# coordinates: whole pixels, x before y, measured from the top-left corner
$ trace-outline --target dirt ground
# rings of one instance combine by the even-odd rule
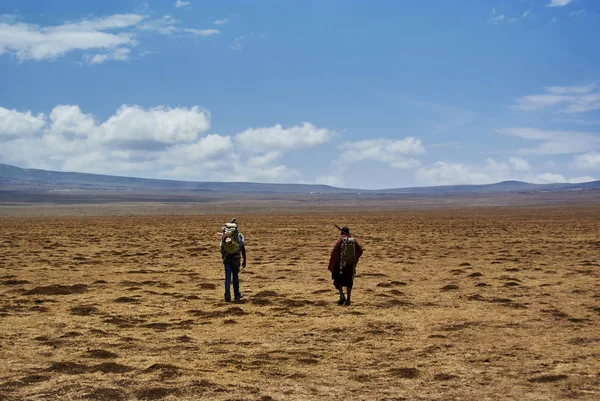
[[[223,275],[216,232],[232,215],[52,217],[0,217],[0,400],[160,400],[320,400],[324,399],[379,400],[600,400],[600,204],[562,207],[472,208],[445,210],[316,213],[240,214],[236,216],[247,241],[248,267],[241,273],[243,301],[229,304],[223,301]],[[332,223],[349,226],[366,250],[358,266],[352,306],[339,306],[326,264],[337,233]]]

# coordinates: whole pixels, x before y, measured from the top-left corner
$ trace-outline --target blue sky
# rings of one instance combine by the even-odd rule
[[[483,0],[321,1],[93,0],[1,0],[0,5],[0,162],[23,167],[181,180],[310,183],[369,189],[456,184],[482,184],[514,179],[532,182],[579,182],[600,179],[600,2],[593,0]]]

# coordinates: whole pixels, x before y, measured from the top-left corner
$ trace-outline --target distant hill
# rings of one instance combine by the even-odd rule
[[[521,192],[542,192],[565,191],[600,190],[600,180],[591,182],[576,184],[559,183],[553,184],[534,184],[517,181],[506,181],[494,184],[480,185],[460,185],[402,188],[375,190],[368,190],[341,188],[324,185],[294,184],[280,184],[241,182],[197,182],[138,178],[70,172],[61,172],[36,169],[25,169],[0,163],[0,190],[44,192],[42,191],[75,190],[145,191],[216,192],[263,193],[282,194],[319,193],[339,194],[350,193],[403,195],[401,194],[426,195],[459,194],[483,194]]]
[[[420,187],[390,189],[382,190],[376,192],[391,194],[460,194],[477,193],[484,194],[499,193],[522,192],[545,192],[564,191],[587,190],[600,190],[600,180],[590,182],[573,184],[565,183],[541,184],[534,184],[518,181],[505,181],[493,184],[477,185],[460,185],[442,186]]]
[[[25,169],[0,163],[0,185],[7,185],[9,179],[13,185],[26,186],[56,187],[76,189],[115,190],[153,190],[186,191],[237,192],[283,193],[308,193],[312,192],[335,193],[345,192],[346,190],[325,185],[285,184],[256,183],[248,182],[199,182],[125,177],[84,173],[51,171],[35,169]]]

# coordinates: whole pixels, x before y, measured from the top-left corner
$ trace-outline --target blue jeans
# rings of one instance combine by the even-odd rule
[[[233,277],[233,281],[234,295],[235,299],[239,299],[241,295],[239,289],[239,269],[233,262],[224,262],[225,272],[225,292],[224,296],[226,301],[230,301],[231,299],[230,286]]]

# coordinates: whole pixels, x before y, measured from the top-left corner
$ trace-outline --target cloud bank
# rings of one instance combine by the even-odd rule
[[[129,175],[198,180],[287,182],[298,177],[299,172],[280,162],[285,153],[322,145],[328,142],[335,136],[335,132],[306,122],[300,125],[285,127],[279,124],[269,127],[250,128],[234,135],[222,135],[209,132],[211,125],[211,114],[198,106],[188,107],[165,107],[144,108],[136,105],[123,105],[104,121],[99,121],[94,115],[83,112],[78,105],[58,105],[47,115],[0,107],[0,160],[6,163],[22,166],[65,171],[75,171],[106,174]]]
[[[73,52],[83,52],[82,59],[87,64],[100,64],[110,60],[119,61],[129,60],[132,55],[132,50],[139,45],[142,34],[158,34],[163,35],[184,34],[207,37],[219,34],[220,30],[210,29],[182,28],[181,23],[170,15],[166,15],[161,18],[153,19],[145,15],[133,14],[118,14],[94,19],[83,19],[77,22],[71,22],[53,26],[42,26],[20,22],[13,17],[0,14],[0,56],[4,54],[13,55],[20,62],[31,61],[52,61]],[[188,2],[177,2],[184,5]]]
[[[515,105],[511,106],[512,109],[523,111],[540,111],[548,109],[556,109],[560,112],[570,114],[583,113],[595,110],[600,110],[600,88],[598,84],[593,83],[588,85],[578,86],[569,86],[565,87],[557,86],[546,88],[546,93],[525,96],[518,99]]]

